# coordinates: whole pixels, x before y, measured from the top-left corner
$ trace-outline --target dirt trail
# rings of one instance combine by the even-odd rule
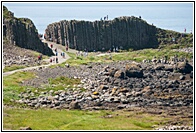
[[[19,71],[24,71],[29,70],[36,69],[40,67],[47,67],[55,64],[59,64],[64,62],[70,58],[70,56],[64,52],[65,53],[65,57],[63,58],[61,55],[61,51],[62,53],[64,49],[65,52],[65,46],[63,46],[59,44],[53,43],[55,42],[50,42],[43,40],[43,42],[48,44],[48,47],[50,47],[50,44],[53,44],[53,49],[54,55],[55,53],[54,49],[57,48],[58,55],[56,56],[51,56],[50,58],[46,59],[44,59],[44,61],[49,62],[51,58],[54,59],[56,59],[57,56],[58,60],[58,63],[55,62],[57,61],[53,61],[53,62],[46,65],[42,65],[30,67],[25,68],[21,69],[19,69],[3,73],[3,76],[7,76]],[[70,49],[69,48],[69,52],[71,52],[75,53],[77,51]]]

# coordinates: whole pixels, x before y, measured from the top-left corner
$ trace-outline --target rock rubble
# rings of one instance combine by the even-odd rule
[[[193,106],[193,80],[190,72],[185,74],[184,71],[176,71],[179,69],[173,68],[176,70],[171,72],[164,68],[160,69],[154,69],[157,67],[152,64],[138,64],[131,61],[121,61],[119,62],[115,62],[108,64],[102,64],[96,63],[89,65],[92,67],[86,66],[75,67],[71,66],[69,67],[47,68],[39,70],[33,71],[37,72],[37,78],[23,82],[23,85],[32,86],[39,88],[43,83],[48,85],[48,78],[54,78],[62,76],[73,78],[77,78],[81,79],[81,84],[77,85],[72,89],[65,85],[64,89],[56,91],[52,90],[48,91],[43,91],[39,94],[35,92],[28,91],[28,88],[25,93],[20,94],[20,98],[17,102],[26,104],[32,107],[45,107],[61,109],[65,108],[68,109],[96,109],[122,109],[132,107],[160,106],[170,107]],[[131,68],[137,67],[141,69],[134,69],[135,73],[139,73],[143,72],[138,78],[138,74],[134,74],[131,76],[127,75],[127,71],[133,69],[128,69],[127,65]],[[188,68],[184,66],[184,69],[190,69]],[[38,95],[38,97],[34,96]]]

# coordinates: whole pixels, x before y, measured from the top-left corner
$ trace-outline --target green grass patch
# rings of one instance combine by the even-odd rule
[[[15,100],[19,99],[18,94],[19,94],[24,91],[25,91],[26,87],[22,86],[19,85],[25,80],[35,77],[35,74],[31,72],[17,72],[13,74],[8,76],[3,77],[3,103],[6,104],[12,105],[14,104],[14,105],[16,104],[12,102],[9,100]]]
[[[115,61],[131,60],[133,61],[140,62],[145,59],[149,59],[150,60],[155,57],[159,59],[165,57],[163,56],[167,56],[168,59],[173,56],[176,55],[179,57],[186,57],[189,61],[193,56],[193,54],[184,52],[173,51],[173,49],[180,48],[184,48],[185,46],[183,45],[177,44],[173,44],[175,45],[170,45],[164,46],[160,49],[147,49],[132,51],[132,50],[125,52],[125,51],[118,53],[111,53],[111,57],[113,58],[110,58],[110,55],[98,56],[92,53],[88,55],[90,56],[84,57],[75,57],[77,56],[73,53],[67,53],[71,58],[64,63],[60,64],[60,66],[64,66],[66,62],[67,63],[73,66],[86,65],[93,62],[107,63]],[[189,45],[186,45],[187,48]]]
[[[140,50],[129,52],[125,52],[118,54],[116,54],[112,55],[112,57],[113,61],[126,60],[132,60],[138,62],[140,62],[145,59],[150,59],[150,61],[153,57],[160,58],[158,59],[165,57],[163,56],[167,56],[169,60],[171,56],[177,55],[179,57],[186,57],[187,59],[191,59],[193,55],[192,53],[181,52],[165,49],[159,49],[161,50],[155,49],[142,49],[144,50]]]
[[[43,90],[47,91],[52,90],[56,91],[61,90],[67,90],[65,89],[69,90],[75,88],[77,88],[77,85],[81,84],[81,80],[79,79],[70,78],[61,76],[59,77],[58,77],[54,79],[50,78],[48,79],[49,83],[49,85],[45,85],[45,89]],[[83,90],[84,92],[83,88],[80,88],[82,92]]]
[[[157,125],[155,126],[161,125],[161,123],[171,120],[172,118],[169,119],[159,116],[147,114],[144,113],[138,114],[132,111],[127,112],[119,111],[92,111],[70,110],[62,110],[44,109],[40,109],[34,110],[30,109],[8,108],[4,108],[3,111],[4,115],[3,120],[3,129],[7,129],[16,130],[20,128],[21,127],[25,127],[29,126],[34,130],[153,130],[152,126]],[[113,116],[109,118],[106,117],[109,115]]]
[[[3,70],[3,72],[13,71],[14,70],[26,68],[28,66],[20,65],[13,65],[11,66],[6,66]]]
[[[71,58],[69,59],[65,62],[59,65],[62,66],[63,66],[68,63],[68,64],[72,66],[87,65],[90,63],[97,62],[103,63],[112,62],[112,60],[108,58],[110,57],[108,56],[95,56],[95,54],[93,53],[89,53],[87,57],[80,56],[76,56],[76,54],[74,53],[67,52],[67,53]]]

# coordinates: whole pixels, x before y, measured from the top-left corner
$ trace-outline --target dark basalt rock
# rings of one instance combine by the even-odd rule
[[[179,62],[177,65],[177,71],[179,71],[181,73],[191,73],[192,70],[193,72],[193,66],[186,62]]]
[[[30,49],[41,53],[45,55],[53,55],[53,54],[52,50],[48,47],[48,45],[40,41],[37,30],[34,24],[30,19],[26,18],[18,18],[14,17],[14,13],[10,12],[4,5],[3,7],[3,11],[4,15],[3,20],[3,40],[9,44],[16,45],[22,48]],[[5,14],[8,12],[9,15]]]

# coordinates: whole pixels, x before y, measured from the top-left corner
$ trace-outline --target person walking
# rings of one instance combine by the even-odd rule
[[[58,57],[56,57],[56,63],[58,63]]]

